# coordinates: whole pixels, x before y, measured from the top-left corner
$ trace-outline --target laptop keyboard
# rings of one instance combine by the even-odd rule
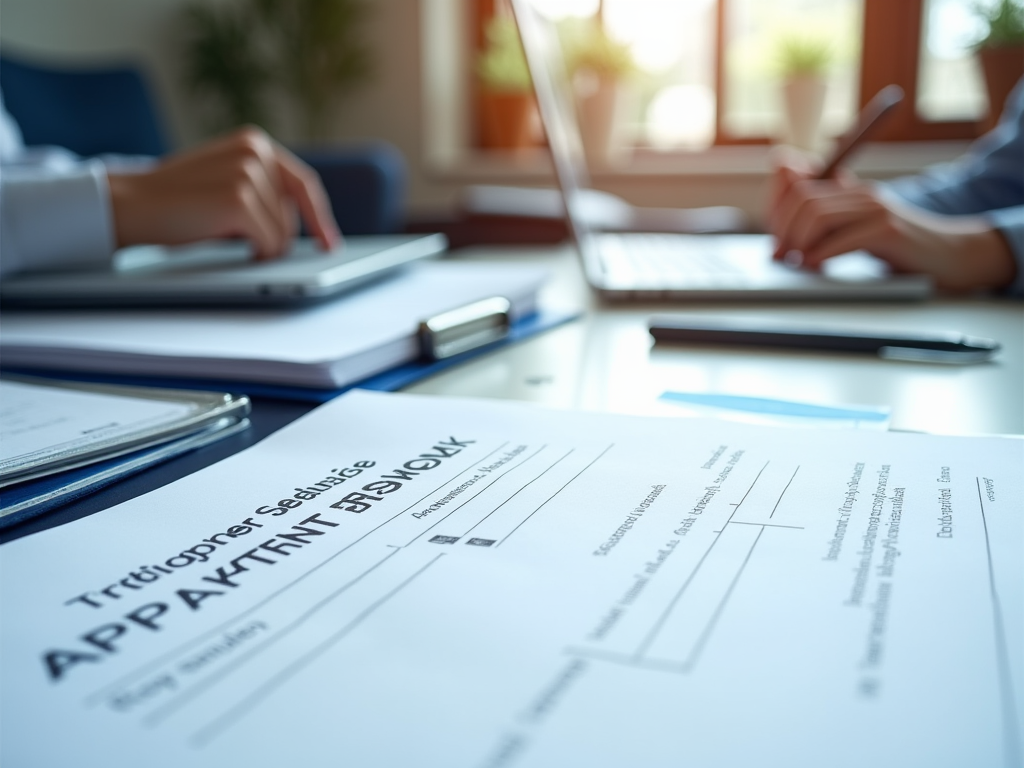
[[[703,238],[696,236],[650,233],[630,233],[626,234],[604,233],[597,238],[599,251],[608,277],[613,281],[660,288],[673,285],[692,286],[741,285],[750,284],[776,267],[767,257],[768,241],[752,244],[721,237]]]

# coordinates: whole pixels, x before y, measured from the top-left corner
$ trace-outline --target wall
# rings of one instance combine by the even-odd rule
[[[3,0],[0,22],[0,43],[5,53],[43,62],[62,64],[100,65],[113,62],[133,61],[142,63],[156,90],[175,143],[181,145],[195,140],[199,134],[198,121],[190,120],[188,105],[176,80],[174,33],[176,12],[183,0]]]
[[[181,85],[178,57],[179,15],[187,0],[3,0],[0,44],[8,53],[64,63],[98,64],[128,60],[142,62],[166,108],[176,145],[184,146],[206,135],[204,115]],[[415,144],[418,107],[419,38],[417,30],[418,0],[371,0],[373,10],[366,30],[376,54],[377,67],[373,81],[354,94],[347,104],[337,131],[338,138],[372,136],[390,138],[403,147]]]

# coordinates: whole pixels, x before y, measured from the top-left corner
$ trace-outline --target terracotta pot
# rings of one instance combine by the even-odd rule
[[[994,127],[998,121],[1007,98],[1015,85],[1024,74],[1024,46],[982,49],[978,52],[985,81],[989,104],[988,114],[981,121],[982,132],[987,131]]]
[[[480,102],[480,144],[482,148],[510,150],[526,148],[534,145],[534,119],[536,112],[536,105],[532,93],[505,92],[499,91],[481,91],[479,95]]]
[[[787,142],[801,150],[812,151],[816,149],[827,87],[827,83],[822,77],[815,75],[796,75],[787,79],[783,85],[786,120],[788,128]]]

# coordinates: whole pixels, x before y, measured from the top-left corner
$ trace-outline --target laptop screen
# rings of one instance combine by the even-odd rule
[[[588,187],[589,179],[580,128],[577,120],[572,92],[558,35],[553,23],[539,14],[529,0],[512,0],[512,5],[532,79],[542,122],[548,139],[558,183],[562,193],[572,234],[579,245],[586,261],[591,261],[588,257],[590,229],[581,209],[582,202],[580,191]]]

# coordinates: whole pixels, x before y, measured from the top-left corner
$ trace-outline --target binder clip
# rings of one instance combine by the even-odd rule
[[[508,336],[511,326],[511,303],[507,298],[497,296],[475,302],[462,307],[439,314],[420,323],[418,333],[422,358],[429,361],[443,360],[501,340]]]

